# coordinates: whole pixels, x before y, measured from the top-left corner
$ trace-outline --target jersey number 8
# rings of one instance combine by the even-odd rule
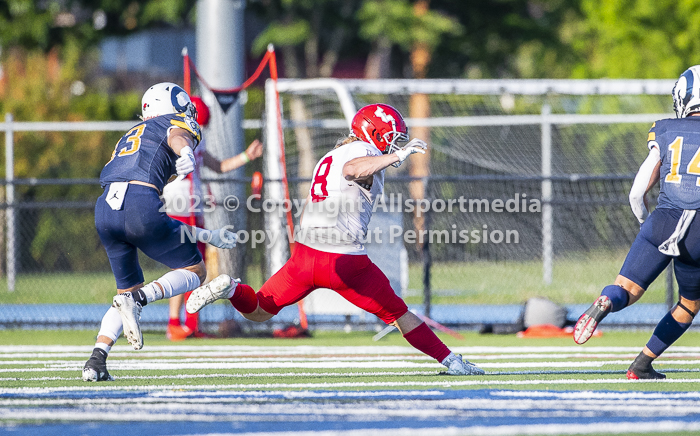
[[[324,200],[328,197],[327,186],[327,180],[332,162],[332,156],[327,156],[320,164],[317,172],[314,176],[311,188],[311,196],[313,202],[319,202]]]

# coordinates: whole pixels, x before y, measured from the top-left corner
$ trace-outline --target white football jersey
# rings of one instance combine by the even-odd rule
[[[200,177],[200,169],[203,164],[203,154],[206,149],[205,142],[203,139],[193,152],[196,160],[194,171],[182,180],[174,180],[166,184],[163,190],[162,199],[165,207],[165,211],[169,216],[184,217],[192,215],[202,215],[202,209],[205,207]]]
[[[367,189],[353,181],[346,180],[342,172],[345,164],[353,159],[368,156],[380,156],[382,152],[367,142],[357,141],[342,146],[327,153],[317,164],[314,170],[310,191],[311,200],[305,207],[299,231],[295,237],[298,242],[320,251],[344,254],[367,254],[363,242],[366,236],[374,205],[378,197],[382,195],[384,183],[384,170],[374,174],[371,186]]]

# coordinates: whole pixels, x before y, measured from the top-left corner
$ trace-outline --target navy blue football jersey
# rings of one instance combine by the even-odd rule
[[[184,129],[191,133],[196,147],[201,139],[200,127],[195,120],[183,114],[170,114],[152,118],[136,125],[123,135],[117,144],[110,160],[103,169],[100,176],[100,182],[103,187],[113,182],[141,181],[155,185],[161,192],[171,176],[177,173],[175,163],[178,157],[167,143],[169,129],[175,127]]]
[[[663,119],[655,122],[649,132],[648,145],[650,149],[655,146],[659,149],[661,158],[660,177],[660,193],[657,207],[664,208],[691,209],[700,209],[700,117],[689,116],[684,118],[676,119]]]

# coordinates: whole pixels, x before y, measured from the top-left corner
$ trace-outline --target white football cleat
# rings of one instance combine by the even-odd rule
[[[484,375],[485,371],[468,361],[463,359],[461,355],[452,354],[441,363],[448,368],[447,375]]]
[[[241,282],[240,279],[232,279],[229,275],[223,274],[212,280],[207,284],[195,289],[189,297],[186,304],[186,309],[188,313],[192,314],[196,313],[209,304],[219,299],[226,298],[231,290]]]
[[[134,301],[132,292],[127,292],[113,297],[113,306],[117,309],[121,316],[123,324],[123,332],[128,342],[132,345],[135,350],[140,350],[143,346],[143,337],[139,323],[141,316],[142,307],[140,303]]]

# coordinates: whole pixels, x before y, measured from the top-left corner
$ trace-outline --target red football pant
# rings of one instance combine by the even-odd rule
[[[260,308],[276,316],[282,308],[298,302],[314,290],[320,288],[332,289],[355,306],[375,315],[387,324],[393,323],[407,312],[408,308],[402,299],[395,294],[388,279],[376,265],[365,255],[353,255],[330,253],[316,250],[297,242],[294,246],[293,255],[286,264],[263,285],[257,295]]]

